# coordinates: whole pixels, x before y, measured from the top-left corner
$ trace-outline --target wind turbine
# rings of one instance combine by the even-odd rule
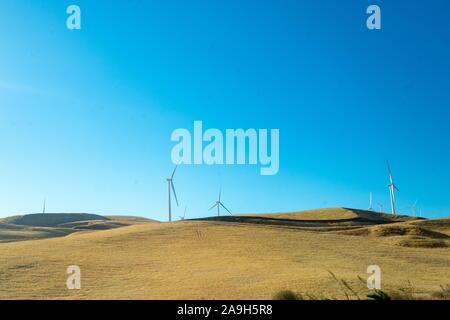
[[[392,214],[396,215],[395,206],[395,191],[400,191],[395,184],[393,180],[392,172],[388,161],[387,160],[387,165],[389,174],[389,178],[390,182],[388,186],[389,187],[391,204]]]
[[[47,213],[46,212],[46,199],[44,199],[43,208],[43,214]]]
[[[373,211],[373,195],[371,191],[370,194],[370,201],[369,210],[372,211]]]
[[[383,204],[382,203],[378,203],[378,205],[380,209],[380,213],[383,213]]]
[[[173,179],[178,166],[179,165],[176,165],[171,176],[171,177],[166,179],[168,183],[168,196],[169,214],[169,222],[173,221],[172,220],[171,197],[172,190],[176,201],[177,206],[179,205],[173,182]]]
[[[410,209],[412,210],[412,214],[415,218],[417,215],[417,206],[418,200],[416,200],[412,205],[405,208],[406,209]]]
[[[416,217],[417,215],[417,204],[418,200],[416,200],[414,204],[412,206],[413,216]]]
[[[218,201],[216,201],[216,203],[208,210],[211,210],[216,207],[217,207],[217,215],[220,216],[220,207],[223,207],[231,216],[231,213],[224,205],[221,201],[221,191],[220,189]]]

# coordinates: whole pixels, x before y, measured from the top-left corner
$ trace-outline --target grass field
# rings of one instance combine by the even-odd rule
[[[442,285],[450,284],[450,219],[430,220],[418,220],[408,217],[389,219],[390,215],[380,216],[372,212],[344,209],[328,209],[299,213],[231,216],[221,218],[163,223],[138,218],[110,217],[106,220],[92,220],[91,224],[107,223],[114,229],[83,228],[87,223],[65,222],[66,227],[55,226],[53,236],[47,227],[35,227],[36,238],[31,234],[18,240],[11,228],[18,228],[18,232],[32,232],[25,227],[0,222],[0,260],[0,299],[270,299],[279,290],[292,290],[296,292],[313,294],[318,297],[345,298],[343,291],[328,271],[346,281],[363,297],[369,291],[357,277],[367,278],[366,270],[369,265],[380,265],[382,272],[382,289],[387,291],[412,286],[418,298],[426,298]],[[81,269],[81,290],[67,290],[66,285],[68,265],[78,265]]]

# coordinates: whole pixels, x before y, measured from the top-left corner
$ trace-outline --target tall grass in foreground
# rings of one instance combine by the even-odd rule
[[[316,294],[295,292],[291,290],[283,290],[278,292],[273,295],[273,300],[450,300],[450,284],[440,286],[440,289],[426,296],[419,296],[416,289],[415,289],[410,281],[408,281],[407,286],[386,292],[386,291],[375,289],[367,293],[362,297],[358,293],[346,280],[338,278],[335,274],[330,271],[328,271],[333,279],[336,281],[341,291],[345,297],[345,299],[339,299]],[[357,278],[366,286],[366,282],[360,277]]]

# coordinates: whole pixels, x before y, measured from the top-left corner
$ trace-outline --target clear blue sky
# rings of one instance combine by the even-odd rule
[[[45,197],[48,212],[86,212],[104,214],[134,214],[162,220],[167,219],[167,188],[165,179],[172,171],[170,134],[175,128],[191,128],[194,120],[202,120],[207,128],[280,128],[280,173],[275,176],[260,176],[258,166],[182,166],[174,181],[182,204],[173,214],[178,217],[188,205],[187,217],[207,216],[222,184],[224,202],[234,213],[284,211],[340,206],[368,208],[369,192],[374,192],[374,202],[389,208],[388,180],[385,163],[389,158],[399,189],[398,208],[404,208],[416,201],[426,217],[450,216],[450,47],[449,2],[445,0],[423,1],[300,1],[209,1],[173,1],[1,0],[0,10],[0,216],[40,211]],[[370,31],[365,27],[366,7],[376,3],[382,8],[382,31]],[[76,4],[82,8],[82,31],[66,30],[66,6]]]

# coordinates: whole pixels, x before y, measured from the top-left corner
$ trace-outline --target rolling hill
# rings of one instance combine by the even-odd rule
[[[367,278],[366,270],[369,265],[378,264],[382,271],[382,288],[388,292],[413,285],[417,297],[428,297],[442,285],[450,284],[450,219],[423,220],[407,217],[371,216],[378,214],[357,210],[337,208],[316,211],[317,219],[313,218],[314,212],[306,212],[266,215],[249,215],[160,223],[138,219],[138,223],[107,230],[72,232],[66,236],[45,239],[0,243],[0,299],[232,299],[270,299],[276,291],[287,289],[328,298],[346,298],[339,284],[330,275],[329,271],[347,282],[356,293],[364,297],[368,290],[358,277]],[[82,289],[78,291],[66,290],[66,268],[71,265],[79,265],[82,273]],[[421,245],[405,245],[401,242],[422,241]],[[272,223],[270,219],[287,220],[288,224]],[[441,245],[423,245],[427,241],[440,241]],[[261,219],[269,219],[269,223],[261,223]],[[109,222],[124,220],[109,218]]]
[[[127,226],[134,224],[146,222],[155,222],[154,220],[138,217],[114,216],[102,216],[98,215],[81,213],[61,214],[53,213],[55,214],[32,214],[7,217],[0,220],[0,243],[14,241],[40,239],[66,236],[75,232],[86,231],[105,230]]]
[[[76,222],[81,221],[96,221],[94,220],[102,221],[109,220],[108,218],[98,215],[82,213],[63,214],[59,213],[53,213],[51,214],[32,214],[17,216],[8,217],[3,219],[2,222],[9,224],[28,226],[49,227],[56,227],[60,226],[64,224]]]
[[[334,231],[361,228],[359,227],[410,221],[423,220],[419,218],[400,215],[393,216],[393,215],[377,213],[372,211],[361,210],[345,208],[328,208],[326,209],[320,209],[297,212],[265,214],[224,215],[226,216],[204,218],[196,220],[203,221],[217,221],[269,225],[291,227],[299,229],[319,231]]]

